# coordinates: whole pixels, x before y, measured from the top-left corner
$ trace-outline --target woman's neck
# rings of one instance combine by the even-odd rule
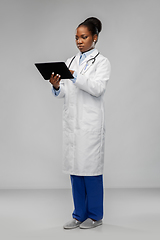
[[[84,52],[80,52],[83,54],[84,53],[88,53],[90,51],[94,50],[96,48],[92,48]]]

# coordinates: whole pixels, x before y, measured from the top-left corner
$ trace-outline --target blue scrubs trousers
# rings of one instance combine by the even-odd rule
[[[70,175],[72,188],[72,192],[74,205],[74,210],[72,214],[73,218],[74,218],[82,222],[86,220],[88,218],[90,218],[97,221],[102,219],[103,217],[103,175],[93,176],[84,176]]]

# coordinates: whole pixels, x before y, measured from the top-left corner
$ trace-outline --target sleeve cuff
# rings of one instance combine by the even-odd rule
[[[74,79],[71,79],[72,82],[75,83],[77,78],[77,72],[75,70],[73,74]]]
[[[52,87],[52,91],[55,96],[58,96],[60,92],[60,86],[58,90],[57,90],[53,87]]]

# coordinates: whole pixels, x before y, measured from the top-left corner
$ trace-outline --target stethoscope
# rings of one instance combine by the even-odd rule
[[[94,57],[89,59],[86,63],[86,64],[81,71],[80,74],[84,74],[87,70],[88,72],[88,69],[91,67],[92,63],[93,65],[95,61],[97,56],[101,53],[99,51],[98,54]],[[91,60],[92,62],[90,65],[88,64]]]
[[[94,64],[95,61],[97,57],[100,53],[99,51],[98,54],[94,57],[89,59],[86,63],[86,64],[81,71],[80,74],[84,74],[87,70],[88,72],[88,70],[92,64]],[[71,61],[68,67],[69,69],[71,65],[76,56],[74,56]],[[91,60],[92,62],[90,65],[88,63],[90,62]],[[88,68],[88,64],[89,66]]]

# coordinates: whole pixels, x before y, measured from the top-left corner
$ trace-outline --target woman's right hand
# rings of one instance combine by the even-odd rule
[[[51,83],[56,90],[58,90],[60,86],[60,82],[61,78],[60,80],[61,76],[58,74],[56,74],[55,76],[54,71],[51,75],[49,82]]]

